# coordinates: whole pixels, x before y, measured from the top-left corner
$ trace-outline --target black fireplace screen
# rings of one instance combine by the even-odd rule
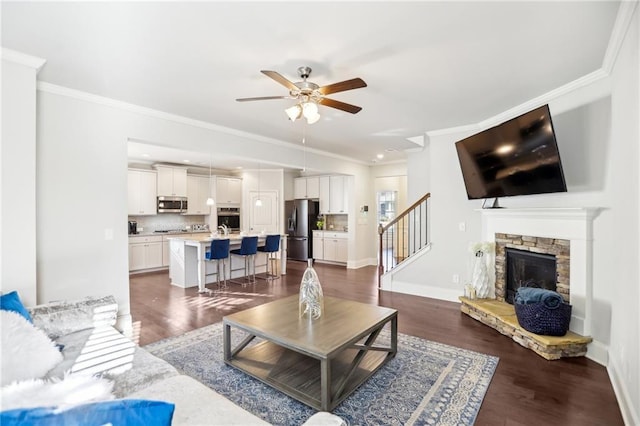
[[[533,287],[546,289],[556,291],[557,276],[556,267],[556,256],[549,254],[536,253],[517,249],[506,248],[506,284],[505,299],[508,303],[513,304],[517,289],[521,287]]]

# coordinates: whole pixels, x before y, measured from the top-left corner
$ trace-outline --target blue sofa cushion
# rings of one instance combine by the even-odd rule
[[[16,290],[11,292],[0,296],[0,309],[5,310],[16,312],[26,318],[29,322],[33,322],[31,317],[29,313],[22,303]]]
[[[175,405],[167,402],[136,399],[120,399],[73,406],[68,408],[44,407],[25,409],[17,409],[0,412],[0,424],[4,426],[76,426],[98,426],[109,424],[116,426],[170,426],[172,419]]]

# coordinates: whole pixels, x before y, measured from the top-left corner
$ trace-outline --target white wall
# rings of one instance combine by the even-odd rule
[[[38,302],[113,294],[119,305],[120,327],[126,331],[130,324],[128,268],[127,203],[127,131],[131,126],[130,118],[119,111],[105,106],[89,105],[85,102],[61,96],[38,92],[37,147],[37,235]]]
[[[640,178],[638,174],[640,134],[638,120],[640,115],[638,10],[621,49],[610,77],[549,101],[568,187],[568,193],[502,198],[499,203],[504,207],[599,207],[603,209],[594,222],[593,263],[594,311],[593,338],[609,351],[609,371],[627,424],[640,424],[640,356],[639,352],[640,322],[638,310],[640,272],[639,267],[640,210],[639,206]],[[481,129],[432,136],[426,150],[408,157],[409,198],[431,191],[431,213],[432,251],[393,277],[395,289],[416,294],[454,300],[461,294],[464,280],[469,279],[470,257],[467,244],[480,238],[480,201],[468,201],[454,146],[455,142]],[[453,273],[460,273],[463,280],[460,284],[451,283]],[[458,231],[461,222],[466,223],[466,232]]]
[[[120,306],[121,327],[125,327],[130,318],[128,279],[127,232],[127,142],[131,140],[198,152],[222,152],[240,157],[259,159],[273,165],[295,167],[301,152],[282,143],[275,143],[238,132],[228,131],[215,126],[42,83],[38,86],[37,133],[37,176],[38,234],[37,246],[38,302],[91,295],[114,294]],[[347,174],[364,183],[366,190],[354,197],[353,206],[369,202],[369,167],[313,152],[307,152],[307,165],[331,173]],[[372,246],[375,254],[374,234],[364,234],[358,226],[352,254],[356,261],[370,252]],[[82,230],[82,237],[77,236],[77,230]],[[284,193],[284,185],[278,189]]]
[[[16,289],[25,306],[34,306],[38,301],[36,289],[36,135],[35,129],[36,117],[36,78],[37,70],[45,61],[35,58],[17,55],[13,52],[2,49],[2,126],[0,157],[0,292],[6,293]]]

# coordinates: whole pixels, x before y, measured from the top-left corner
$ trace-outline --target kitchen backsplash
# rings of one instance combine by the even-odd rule
[[[181,230],[194,225],[201,225],[207,223],[205,220],[205,216],[195,215],[186,216],[177,214],[160,214],[162,215],[140,216],[129,216],[128,220],[136,220],[138,232],[152,232],[158,230]]]
[[[348,215],[325,215],[325,229],[327,230],[346,231],[348,224]]]

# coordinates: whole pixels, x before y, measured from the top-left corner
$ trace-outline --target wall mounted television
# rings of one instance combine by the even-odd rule
[[[469,199],[486,199],[511,196],[563,192],[567,190],[554,130],[548,104],[455,143],[467,193]]]

